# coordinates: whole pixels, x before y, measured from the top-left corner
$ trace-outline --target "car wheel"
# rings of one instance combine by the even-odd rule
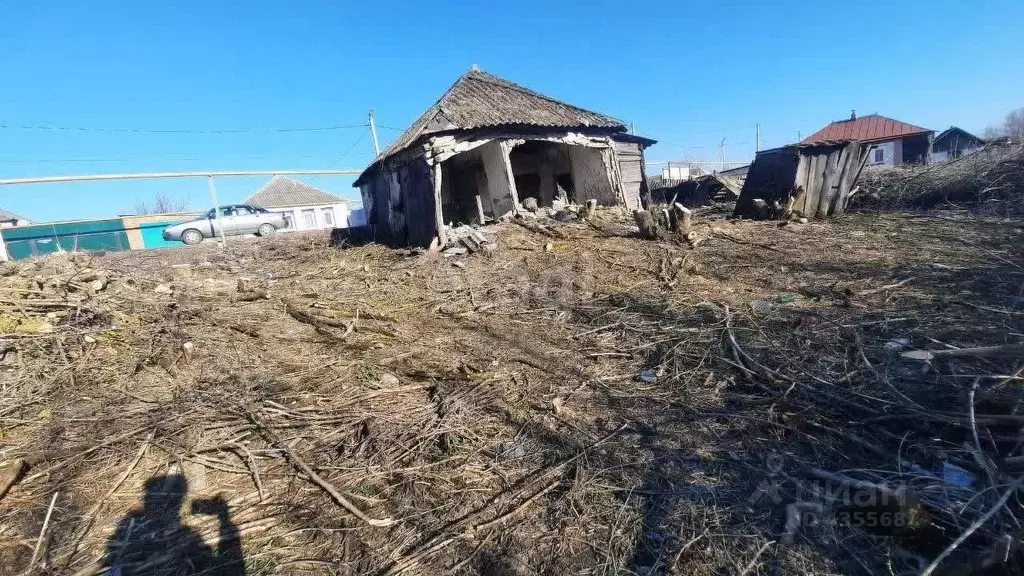
[[[259,236],[264,237],[271,236],[276,232],[276,228],[271,224],[264,224],[259,227],[257,232]]]
[[[194,229],[190,229],[183,232],[181,238],[183,243],[187,245],[193,245],[198,244],[204,239],[200,231]]]

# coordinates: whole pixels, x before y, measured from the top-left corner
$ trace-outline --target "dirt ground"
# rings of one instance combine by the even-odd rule
[[[926,362],[900,357],[905,350],[946,350],[1010,344],[1024,340],[1024,222],[956,213],[859,215],[808,224],[697,219],[698,244],[641,241],[616,210],[602,210],[591,223],[553,224],[554,238],[509,223],[496,227],[497,251],[456,257],[376,246],[335,249],[321,236],[290,237],[88,257],[67,255],[5,265],[0,272],[0,486],[19,458],[30,467],[0,501],[0,573],[99,574],[116,567],[123,574],[691,574],[918,573],[988,510],[998,512],[942,561],[940,573],[977,573],[994,565],[1019,574],[1023,510],[1017,499],[1022,361],[990,356]],[[835,485],[913,495],[888,526],[866,526],[834,491]],[[806,507],[817,518],[791,518]],[[1003,556],[982,566],[977,558]]]

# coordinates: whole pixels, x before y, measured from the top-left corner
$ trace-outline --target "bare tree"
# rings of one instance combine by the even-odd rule
[[[188,210],[188,200],[174,198],[162,193],[158,193],[154,198],[152,203],[142,202],[136,203],[133,209],[133,213],[138,214],[148,214],[167,213],[184,212]]]
[[[1024,138],[1024,107],[1009,111],[1000,127],[991,125],[986,128],[983,133],[983,138],[990,140],[999,138],[1008,137],[1020,140]]]
[[[997,126],[993,125],[988,125],[984,130],[981,137],[986,141],[990,141],[995,140],[1000,138],[1004,135],[1002,127]]]
[[[1024,107],[1012,111],[1007,114],[1004,124],[1004,129],[1007,136],[1019,139],[1024,139]]]

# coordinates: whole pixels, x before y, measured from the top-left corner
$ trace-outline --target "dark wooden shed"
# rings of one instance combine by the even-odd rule
[[[872,145],[849,140],[796,144],[759,152],[751,165],[734,212],[735,216],[754,218],[780,218],[789,213],[810,218],[824,218],[844,211],[856,182],[866,162]]]

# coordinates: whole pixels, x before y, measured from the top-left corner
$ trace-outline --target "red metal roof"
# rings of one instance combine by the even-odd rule
[[[833,140],[849,140],[870,141],[885,140],[934,131],[902,122],[876,114],[865,116],[848,120],[835,121],[801,141],[804,144]]]

